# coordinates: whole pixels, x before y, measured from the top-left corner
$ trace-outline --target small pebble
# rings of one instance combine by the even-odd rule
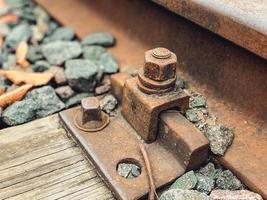
[[[185,114],[186,117],[190,122],[195,123],[199,121],[198,116],[196,112],[194,110],[190,109],[191,110],[187,110]]]
[[[197,173],[196,175],[198,182],[197,180],[196,190],[198,190],[200,192],[208,194],[214,189],[215,185],[215,181],[211,178],[207,176],[202,175]]]
[[[44,60],[40,60],[36,62],[31,66],[31,67],[34,72],[43,72],[50,69],[51,67],[51,65],[47,62]]]
[[[82,45],[86,45],[85,46],[89,45],[93,45],[108,46],[113,46],[115,42],[114,36],[110,33],[106,32],[97,32],[99,33],[94,33],[90,34],[87,36],[82,40]]]
[[[263,199],[259,194],[246,190],[239,190],[235,191],[225,190],[213,190],[210,195],[210,200],[263,200]]]
[[[160,196],[160,200],[209,200],[209,196],[203,193],[197,192],[199,191],[190,190],[172,189],[169,190],[165,192]]]
[[[63,86],[56,88],[55,91],[58,96],[64,101],[65,101],[74,95],[74,91],[72,90],[70,86]]]
[[[44,56],[50,64],[59,65],[63,64],[66,61],[70,59],[78,57],[82,52],[82,51],[81,47],[79,43],[75,41],[56,41],[43,45],[42,48],[42,52]]]
[[[116,107],[118,103],[117,99],[112,95],[107,95],[102,99],[100,101],[100,105],[102,110],[108,114],[110,114]]]
[[[73,60],[68,60],[65,64],[65,71],[68,81],[69,84],[74,90],[82,92],[90,92],[94,91],[95,84],[96,84],[95,80],[95,76],[97,73],[97,66],[92,62],[88,60],[79,59],[75,59]]]
[[[33,63],[39,60],[42,60],[44,58],[42,53],[41,51],[41,47],[39,46],[30,46],[28,51],[27,54],[27,60],[28,60]]]
[[[141,174],[141,170],[140,167],[134,164],[126,163],[120,163],[118,166],[118,167],[117,171],[119,175],[127,179],[132,179],[137,177]]]
[[[229,190],[237,190],[242,188],[243,186],[239,179],[235,176],[234,176],[232,172],[228,170],[225,170],[219,175],[216,181],[216,185],[218,189]]]
[[[195,175],[194,171],[190,171],[186,173],[180,177],[171,185],[170,189],[180,189],[187,190],[194,189],[196,187],[197,183],[197,177]]]
[[[107,84],[109,83],[105,84],[104,84],[95,88],[95,94],[98,95],[99,95],[109,92],[111,88],[111,84]]]
[[[46,43],[49,42],[60,40],[71,40],[73,39],[75,35],[73,30],[71,28],[67,27],[60,27],[56,29],[49,37],[45,38],[44,42]]]
[[[213,163],[209,162],[206,166],[203,167],[198,170],[198,173],[213,179],[214,180],[216,180],[222,171],[223,170],[219,168],[217,169],[216,169]]]
[[[49,72],[53,73],[54,75],[54,81],[59,85],[63,85],[67,84],[67,79],[64,69],[61,67],[56,66],[52,66],[49,70]]]
[[[84,58],[89,60],[93,62],[102,69],[104,73],[108,73],[110,74],[115,73],[119,70],[119,66],[116,60],[111,53],[107,52],[103,47],[97,46],[88,46],[83,49],[84,52],[83,55]]]
[[[206,102],[205,98],[201,95],[194,93],[196,94],[193,94],[190,98],[190,100],[189,107],[192,108],[206,107]]]
[[[6,44],[11,47],[15,49],[18,44],[18,43],[22,41],[26,41],[30,38],[31,34],[31,29],[29,25],[25,23],[24,23],[17,26],[8,34],[6,38],[5,43]]]
[[[209,141],[210,143],[210,147],[212,152],[217,155],[224,155],[224,154],[229,146],[232,144],[234,137],[234,135],[233,130],[230,129],[222,125],[218,125],[210,127],[204,132],[204,134]]]

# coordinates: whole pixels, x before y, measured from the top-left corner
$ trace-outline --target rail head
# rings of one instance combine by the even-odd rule
[[[221,36],[250,51],[266,59],[267,59],[267,0],[246,0],[242,1],[238,0],[192,0],[188,1],[184,0],[151,0],[177,14],[182,16]]]

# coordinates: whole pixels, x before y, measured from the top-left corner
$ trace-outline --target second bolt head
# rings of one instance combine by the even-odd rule
[[[176,75],[176,71],[177,59],[176,55],[172,52],[165,48],[159,47],[145,52],[144,74],[147,78],[158,81],[163,81],[174,78]]]

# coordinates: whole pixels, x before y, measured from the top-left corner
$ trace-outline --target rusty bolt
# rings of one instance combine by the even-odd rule
[[[92,132],[93,131],[98,131],[106,127],[109,122],[109,116],[102,111],[100,107],[100,103],[98,99],[95,97],[87,97],[87,98],[81,100],[81,109],[77,114],[75,118],[75,124],[79,129]]]
[[[84,124],[90,121],[102,121],[102,110],[101,112],[100,104],[99,100],[95,97],[91,97],[83,99],[82,98],[81,105],[83,114],[82,117],[82,123]]]
[[[163,81],[174,78],[176,75],[176,69],[177,59],[176,55],[172,52],[165,48],[159,47],[145,52],[145,53],[144,76],[153,80],[158,81]]]

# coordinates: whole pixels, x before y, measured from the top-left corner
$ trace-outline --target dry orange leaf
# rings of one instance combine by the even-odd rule
[[[14,23],[16,23],[18,20],[18,16],[17,16],[13,14],[8,14],[0,17],[0,22],[3,23],[9,24]]]
[[[23,61],[19,63],[19,64],[21,68],[26,68],[30,66],[30,63],[26,60]]]
[[[34,85],[29,84],[25,84],[11,91],[1,95],[0,98],[0,107],[4,108],[9,105],[13,103],[22,99],[26,94],[33,86]]]
[[[3,36],[0,32],[0,48],[2,48],[4,41]]]
[[[12,70],[0,70],[0,75],[2,75],[4,76],[11,81],[16,85],[18,85],[22,83],[26,83],[31,84],[35,86],[45,85],[46,84],[53,78],[54,74],[52,73],[46,72],[42,73],[32,72],[27,72]]]
[[[4,88],[0,88],[0,95],[4,94],[5,93],[5,89]]]
[[[21,41],[18,45],[16,51],[16,60],[18,64],[25,63],[28,50],[28,45],[25,41]]]

